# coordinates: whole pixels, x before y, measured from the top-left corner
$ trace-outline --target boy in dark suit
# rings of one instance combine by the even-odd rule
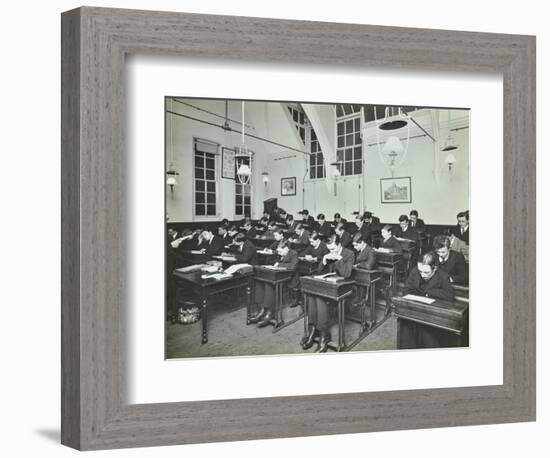
[[[330,225],[327,221],[326,223],[325,215],[321,213],[317,217],[317,221],[316,230],[319,235],[325,240],[331,235],[332,231]]]
[[[319,261],[321,261],[325,255],[329,253],[329,251],[326,245],[320,238],[319,234],[313,234],[309,240],[309,246],[304,250],[303,255],[312,259],[316,259]]]
[[[315,222],[313,217],[309,215],[309,210],[305,209],[298,213],[302,215],[302,224],[306,225],[307,227],[310,231],[314,230]]]
[[[469,211],[465,211],[457,214],[457,227],[456,236],[460,239],[464,241],[469,246]]]
[[[370,270],[374,268],[376,264],[376,253],[366,238],[360,238],[354,243],[354,247],[357,253],[355,263],[356,267],[364,269]]]
[[[450,248],[451,245],[450,238],[444,235],[439,235],[434,238],[433,246],[437,255],[436,264],[439,268],[447,273],[451,282],[464,285],[468,284],[468,269],[463,255],[456,251],[452,251]]]
[[[205,229],[200,235],[201,241],[197,247],[197,249],[201,250],[208,258],[212,258],[212,256],[217,256],[221,254],[224,247],[220,237],[214,236],[210,229]]]
[[[334,220],[332,225],[335,229],[339,223],[347,223],[347,220],[344,218],[342,218],[340,213],[335,213],[334,216]]]
[[[403,250],[399,242],[393,235],[393,231],[392,226],[387,225],[382,228],[381,233],[382,237],[382,241],[380,245],[380,248],[388,249],[397,253],[402,254]]]
[[[412,228],[417,230],[418,231],[424,231],[425,227],[425,224],[423,220],[418,217],[418,211],[416,210],[411,210],[409,214],[410,224]]]
[[[258,323],[258,327],[264,327],[270,324],[272,324],[275,317],[275,288],[273,285],[262,282],[256,282],[255,289],[255,299],[257,304],[261,304],[262,307],[259,313],[250,318],[250,323]],[[298,263],[298,255],[296,251],[291,249],[289,243],[286,241],[282,241],[277,250],[281,260],[273,265],[290,270],[295,270]]]
[[[255,238],[256,236],[256,229],[252,226],[252,222],[250,221],[246,221],[244,225],[245,235],[249,240]]]
[[[444,300],[453,301],[454,297],[454,291],[447,273],[436,265],[436,254],[431,252],[423,254],[416,266],[410,273],[405,283],[404,294],[410,294]]]
[[[236,248],[234,253],[237,263],[244,263],[253,265],[257,265],[257,254],[255,245],[251,241],[247,239],[245,235],[239,232],[235,237],[233,242]]]
[[[341,244],[344,248],[351,248],[352,241],[352,237],[351,236],[345,229],[345,223],[340,223],[336,226],[335,230],[336,236],[337,234],[340,238]]]
[[[416,230],[410,226],[409,218],[405,215],[400,215],[399,220],[399,225],[395,232],[395,237],[400,238],[412,240],[418,240],[418,234]]]
[[[355,217],[355,222],[357,229],[357,230],[353,236],[353,244],[357,240],[362,237],[369,237],[371,234],[372,230],[369,226],[365,224],[364,220],[364,216],[362,215],[357,214]]]
[[[315,352],[322,353],[327,351],[329,342],[331,338],[329,331],[328,305],[325,299],[318,297],[311,301],[308,312],[309,324],[308,334],[302,338],[300,343],[304,349],[309,349],[313,344],[314,338],[318,331],[320,335],[320,344]],[[342,247],[339,236],[333,234],[328,245],[330,252],[323,257],[322,264],[322,273],[334,272],[345,279],[350,278],[355,260],[355,254],[350,250]]]

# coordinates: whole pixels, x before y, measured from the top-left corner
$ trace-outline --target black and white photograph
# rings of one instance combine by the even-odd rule
[[[460,347],[469,347],[470,110],[466,108],[324,103],[316,102],[206,99],[169,96],[165,98],[166,230],[166,290],[165,359],[227,357]]]

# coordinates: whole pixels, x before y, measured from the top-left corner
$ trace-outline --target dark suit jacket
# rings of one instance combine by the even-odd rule
[[[455,236],[462,240],[468,245],[469,245],[469,224],[467,230],[462,234],[461,234],[459,225],[457,225],[455,234],[457,235]]]
[[[463,284],[468,284],[468,269],[465,260],[464,256],[460,253],[455,251],[450,251],[449,256],[446,262],[441,263],[438,255],[436,258],[436,265],[438,265],[440,269],[445,271],[447,273],[454,283]]]
[[[398,240],[396,240],[393,236],[389,238],[388,237],[387,241],[382,241],[380,245],[381,248],[390,249],[388,250],[394,251],[400,254],[402,254],[403,250]]]
[[[413,294],[438,299],[442,299],[452,301],[454,300],[454,291],[447,273],[441,269],[438,268],[433,277],[426,281],[422,279],[417,267],[415,267],[408,276],[403,293],[406,294]]]
[[[249,240],[255,238],[257,234],[256,233],[256,229],[253,227],[251,227],[246,233],[245,235]]]
[[[254,244],[249,240],[245,240],[241,249],[235,252],[235,256],[238,263],[245,263],[253,265],[258,265],[257,257],[256,248]]]
[[[307,219],[304,220],[303,218],[302,223],[307,225],[309,226],[309,230],[313,230],[315,227],[315,221],[314,219],[310,214]]]
[[[332,272],[336,272],[337,275],[341,276],[346,279],[350,277],[352,273],[353,268],[355,261],[355,257],[354,252],[348,249],[343,248],[341,253],[342,259],[337,261],[331,262],[332,261],[327,262],[326,266],[323,266],[321,271],[324,273]]]
[[[417,240],[418,239],[418,235],[417,230],[411,227],[410,222],[405,231],[403,231],[400,225],[398,225],[394,232],[395,237],[413,240]]]
[[[278,241],[275,240],[270,246],[269,249],[272,249],[270,250],[274,251],[278,248],[279,244],[284,240]]]
[[[295,270],[297,266],[299,261],[298,257],[298,253],[293,249],[289,249],[288,253],[283,257],[281,259],[278,263],[278,267],[283,267],[291,270]],[[289,288],[296,288],[299,283],[299,275],[297,271],[287,284]]]
[[[224,247],[232,244],[233,243],[233,239],[227,232],[222,238],[221,236],[222,243],[224,246]]]
[[[309,231],[305,230],[304,230],[301,236],[297,236],[297,243],[301,245],[308,245],[309,243],[310,234]]]
[[[210,258],[213,256],[217,256],[221,254],[224,250],[224,246],[222,240],[219,236],[214,236],[209,242],[204,241],[196,248],[201,249],[205,249],[205,253],[208,258]]]
[[[340,221],[333,220],[332,224],[335,228],[339,222],[340,223],[346,224],[347,222],[348,221],[344,218],[340,218]]]
[[[309,254],[310,255],[318,260],[322,260],[325,254],[329,253],[329,251],[326,245],[323,241],[321,241],[318,247],[314,248],[311,244],[304,250],[303,254],[304,256]]]
[[[376,253],[372,247],[368,246],[357,254],[356,260],[355,262],[358,267],[365,269],[373,269],[376,264]]]
[[[344,248],[349,248],[351,247],[352,239],[351,235],[348,232],[344,231],[341,236],[340,238],[341,244]]]
[[[321,227],[321,225],[317,223],[316,225],[316,229],[319,235],[325,237],[329,237],[332,233],[332,229],[329,223],[325,221],[325,222]]]
[[[416,224],[413,226],[412,220],[409,225],[418,231],[420,230],[421,231],[425,229],[425,224],[423,220],[417,217]]]

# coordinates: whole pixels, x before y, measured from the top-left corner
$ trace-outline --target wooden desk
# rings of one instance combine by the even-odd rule
[[[394,313],[398,319],[398,327],[397,332],[398,348],[424,348],[447,347],[459,347],[468,346],[468,303],[461,301],[446,301],[438,299],[430,305],[401,297],[394,297],[393,302],[395,309]],[[429,343],[428,339],[437,341],[437,345]]]
[[[388,286],[393,296],[394,295],[397,281],[397,268],[403,257],[402,255],[396,252],[392,251],[387,252],[385,251],[380,251],[379,249],[375,249],[376,255],[377,269],[381,271],[384,274],[388,276]]]
[[[270,268],[266,266],[254,266],[254,281],[266,283],[272,285],[275,290],[275,319],[273,332],[276,332],[293,323],[302,318],[301,316],[300,316],[285,324],[282,315],[282,311],[283,285],[289,282],[295,274],[294,270],[283,268]],[[249,319],[247,319],[247,324],[250,324]]]
[[[236,256],[224,254],[226,255],[212,256],[212,259],[219,261],[223,262],[222,263],[223,268],[225,269],[230,266],[237,263],[237,261]]]
[[[271,253],[267,253],[262,251],[263,250],[257,250],[257,254],[258,262],[259,265],[272,265],[279,260],[279,256],[276,252]]]
[[[454,284],[455,283],[452,284],[455,295],[455,300],[464,302],[469,303],[469,287],[464,285]]]
[[[298,265],[297,270],[300,275],[306,275],[310,276],[318,272],[318,268],[320,260],[309,260],[304,257],[299,257]]]
[[[404,269],[404,278],[406,279],[411,269],[412,263],[418,259],[418,245],[416,241],[408,239],[396,238],[401,246],[403,251]]]
[[[198,271],[183,273],[175,271],[173,273],[177,287],[185,289],[192,292],[200,298],[202,321],[202,344],[208,343],[208,304],[210,297],[221,293],[239,289],[240,288],[246,288],[247,298],[247,315],[246,319],[248,323],[251,312],[251,284],[252,272],[244,274],[235,274],[230,277],[217,280],[211,278],[205,279],[201,278],[203,273]]]
[[[331,304],[336,303],[338,308],[338,345],[335,347],[329,344],[330,348],[337,351],[345,351],[345,329],[344,325],[345,321],[345,299],[349,297],[353,292],[353,287],[355,283],[353,280],[342,280],[335,283],[322,279],[317,279],[313,277],[301,277],[301,283],[302,291],[305,296],[304,329],[304,335],[308,335],[308,318],[309,300],[318,297],[328,300]]]
[[[258,248],[262,249],[265,248],[269,248],[276,240],[273,238],[257,237],[255,237],[251,239],[252,243]]]

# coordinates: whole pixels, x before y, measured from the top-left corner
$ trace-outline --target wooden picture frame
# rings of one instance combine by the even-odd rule
[[[238,17],[83,7],[62,14],[62,343],[62,443],[81,450],[272,438],[527,421],[535,420],[535,279],[536,269],[535,210],[535,37],[529,36]],[[126,342],[125,308],[128,298],[125,286],[127,250],[125,231],[127,193],[125,55],[139,53],[291,63],[302,63],[501,73],[504,87],[503,164],[504,207],[503,238],[504,253],[503,336],[503,385],[226,400],[129,405],[124,353]]]
[[[221,177],[225,179],[229,179],[234,180],[236,179],[235,154],[234,150],[230,148],[222,147],[222,158]]]
[[[411,177],[392,177],[388,178],[380,178],[380,195],[381,203],[386,204],[392,204],[396,203],[400,204],[407,203],[412,203],[412,196]],[[390,193],[391,189],[389,186],[394,187],[396,192]]]
[[[288,196],[296,196],[296,177],[283,177],[285,178],[281,178],[281,196],[285,197]]]

